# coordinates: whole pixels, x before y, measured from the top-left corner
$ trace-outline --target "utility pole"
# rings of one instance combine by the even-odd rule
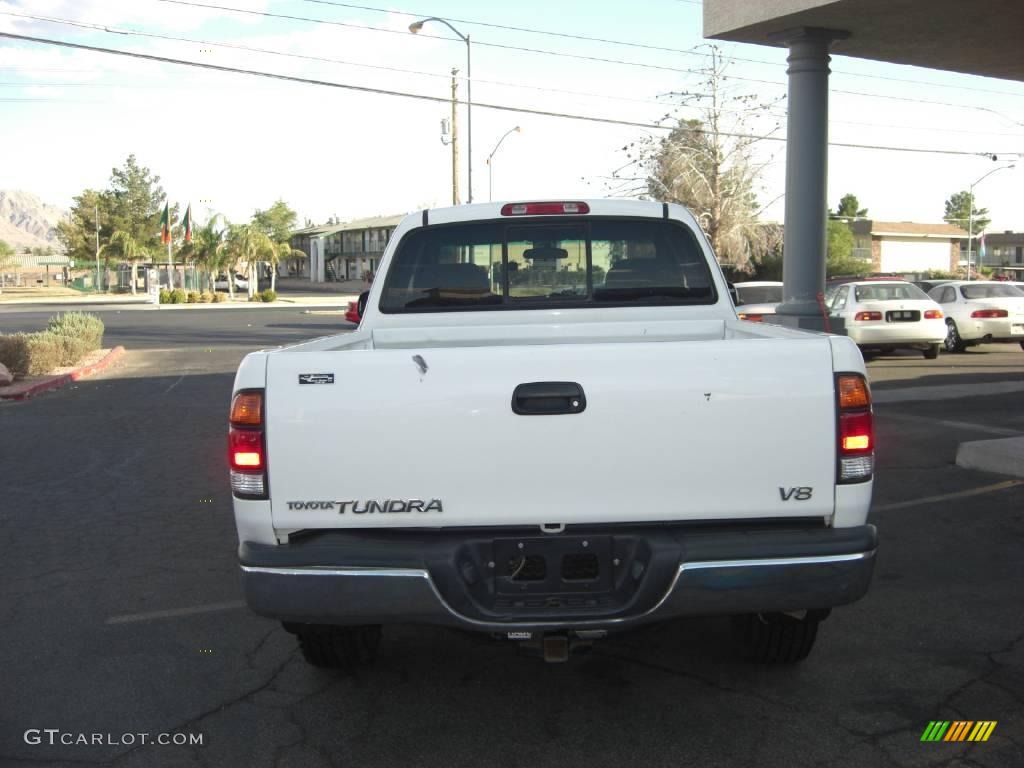
[[[458,82],[458,69],[454,67],[451,71],[452,80],[451,85],[452,92],[451,103],[451,137],[452,159],[452,202],[453,206],[459,205],[459,177],[457,116],[458,112],[458,98],[457,94]]]
[[[98,291],[100,287],[100,255],[99,232],[99,225],[98,202],[95,205],[95,247],[96,269],[96,280],[94,289]]]

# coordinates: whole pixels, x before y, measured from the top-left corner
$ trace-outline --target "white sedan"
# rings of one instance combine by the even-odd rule
[[[886,351],[902,348],[922,349],[926,359],[936,359],[947,332],[942,308],[925,293],[909,282],[897,280],[866,280],[831,285],[825,297],[830,316],[844,320],[846,332],[861,348]]]
[[[1019,342],[1024,349],[1024,291],[1006,282],[986,281],[955,281],[935,287],[929,295],[937,301],[947,316],[947,334],[944,347],[951,352],[962,352],[969,346],[990,342]]]
[[[740,319],[757,322],[762,321],[765,315],[774,315],[778,304],[782,302],[783,297],[782,293],[783,283],[772,281],[750,281],[735,283],[737,312]]]
[[[245,276],[236,273],[234,276],[234,289],[243,291],[248,289],[248,281]],[[227,275],[221,274],[216,277],[214,284],[215,290],[220,290],[227,291],[229,287]]]

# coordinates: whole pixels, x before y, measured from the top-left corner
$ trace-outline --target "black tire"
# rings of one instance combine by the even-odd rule
[[[305,627],[296,631],[304,661],[316,667],[351,670],[359,666],[370,662],[375,658],[381,637],[381,627],[376,625],[355,627]]]
[[[803,618],[778,613],[741,615],[733,617],[733,631],[742,657],[749,661],[766,664],[791,664],[804,660],[813,648],[819,623],[828,615],[828,611],[808,611]]]
[[[963,353],[966,349],[966,344],[960,336],[955,322],[951,319],[947,321],[947,336],[944,342],[944,347],[947,352],[956,353]]]
[[[935,343],[927,346],[927,347],[923,352],[924,358],[930,360],[934,360],[938,358],[941,344]]]

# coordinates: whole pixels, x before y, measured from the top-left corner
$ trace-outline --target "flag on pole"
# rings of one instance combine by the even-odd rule
[[[192,228],[191,206],[189,202],[182,221],[184,229],[184,243],[191,243],[193,238]]]
[[[161,243],[167,244],[171,244],[171,226],[169,208],[169,204],[165,202],[165,208],[161,216],[160,222],[161,228]]]
[[[982,233],[979,238],[978,243],[978,267],[982,266],[986,255],[985,240],[985,235],[986,234]]]

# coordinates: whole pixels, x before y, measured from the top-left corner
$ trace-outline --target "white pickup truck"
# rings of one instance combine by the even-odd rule
[[[472,205],[424,211],[408,216],[394,232],[371,290],[360,299],[362,318],[358,330],[246,356],[237,373],[230,413],[229,461],[246,601],[255,612],[282,621],[315,666],[347,665],[371,657],[384,624],[421,623],[477,631],[519,642],[555,662],[610,632],[696,615],[732,615],[740,648],[753,660],[795,663],[806,656],[829,609],[859,599],[869,587],[876,549],[876,529],[866,522],[871,500],[874,448],[871,402],[861,355],[851,339],[739,321],[711,248],[691,214],[681,206],[639,201],[593,200]]]

